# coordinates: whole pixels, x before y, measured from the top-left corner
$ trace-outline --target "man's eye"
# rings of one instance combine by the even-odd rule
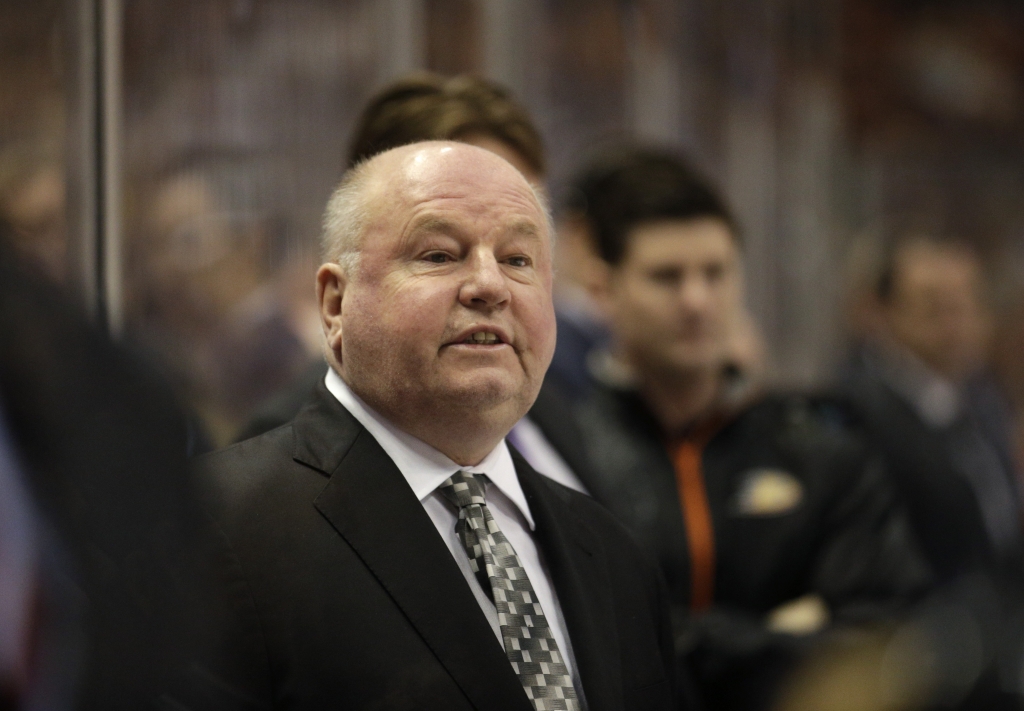
[[[441,264],[446,263],[451,260],[450,255],[442,252],[433,252],[426,255],[425,258],[426,261],[437,264]]]
[[[510,266],[517,267],[527,267],[531,265],[531,261],[528,257],[524,256],[515,256],[507,259],[506,261]]]

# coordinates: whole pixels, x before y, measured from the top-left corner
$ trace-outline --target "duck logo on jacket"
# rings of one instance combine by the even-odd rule
[[[733,507],[735,514],[743,516],[774,516],[788,513],[798,507],[804,497],[804,487],[796,477],[785,470],[769,468],[755,468],[746,472],[741,476]]]

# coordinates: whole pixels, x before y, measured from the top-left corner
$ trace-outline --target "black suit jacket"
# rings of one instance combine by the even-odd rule
[[[320,384],[310,404],[290,424],[201,459],[198,474],[224,546],[223,566],[235,598],[231,607],[234,631],[215,665],[214,674],[224,682],[224,701],[249,708],[527,711],[532,707],[458,566],[403,476],[376,441]],[[672,708],[673,704],[673,657],[666,600],[657,573],[646,564],[621,527],[593,501],[537,474],[515,453],[516,470],[537,525],[536,534],[562,607],[589,711]]]

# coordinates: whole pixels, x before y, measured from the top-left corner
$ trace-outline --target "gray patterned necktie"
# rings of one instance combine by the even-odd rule
[[[444,482],[437,490],[459,510],[455,531],[467,551],[471,567],[484,589],[495,603],[505,651],[528,696],[537,711],[558,710],[578,711],[580,707],[572,681],[540,604],[519,558],[511,545],[499,528],[486,504],[483,481],[472,473],[460,471]]]

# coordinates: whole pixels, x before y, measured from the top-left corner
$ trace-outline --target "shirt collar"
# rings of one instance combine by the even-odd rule
[[[326,388],[369,432],[394,462],[421,502],[429,496],[446,480],[459,470],[485,475],[519,510],[531,530],[535,530],[535,523],[517,477],[513,460],[504,439],[477,465],[470,467],[460,466],[442,453],[419,439],[401,430],[377,413],[356,395],[334,369],[329,368],[325,381]]]

